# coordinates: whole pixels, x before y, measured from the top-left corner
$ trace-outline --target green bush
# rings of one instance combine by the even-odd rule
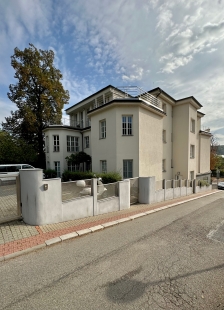
[[[102,182],[105,184],[116,182],[121,180],[122,179],[121,175],[117,172],[102,173],[86,172],[73,172],[66,170],[62,175],[62,181],[65,182],[79,180],[90,179],[95,177],[98,178],[102,178]]]
[[[102,178],[102,182],[105,184],[112,183],[119,181],[123,180],[122,179],[121,174],[120,176],[119,172],[110,172],[106,173],[96,174],[97,178]]]
[[[199,180],[199,185],[200,187],[205,186],[209,186],[209,185],[208,181],[204,180]]]
[[[57,172],[56,171],[51,169],[46,169],[48,170],[44,170],[44,174],[46,179],[55,178],[57,178]]]

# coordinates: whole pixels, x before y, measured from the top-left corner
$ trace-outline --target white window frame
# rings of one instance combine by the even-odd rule
[[[79,152],[79,138],[75,136],[68,136],[67,134],[67,152]]]
[[[105,139],[106,137],[106,119],[102,120],[100,122],[100,139]]]
[[[129,178],[133,178],[133,160],[131,159],[127,159],[123,160],[123,178],[125,179]]]
[[[100,167],[101,173],[107,173],[107,161],[105,160],[100,160]]]
[[[190,131],[193,133],[195,133],[195,120],[193,119],[191,119],[190,126]]]
[[[195,158],[195,145],[190,145],[190,157],[191,159]]]
[[[53,148],[54,152],[59,152],[60,151],[59,136],[60,135],[53,135]]]
[[[133,134],[133,116],[131,115],[122,115],[122,136],[132,136]]]
[[[89,140],[89,136],[85,136],[84,138],[85,144],[85,148],[89,148],[90,146]]]
[[[60,161],[55,161],[54,164],[55,170],[57,173],[57,177],[60,177],[61,176],[60,167]]]

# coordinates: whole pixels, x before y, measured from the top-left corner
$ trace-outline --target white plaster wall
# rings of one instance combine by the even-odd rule
[[[188,162],[190,157],[189,140],[189,108],[188,104],[184,104],[182,105],[178,105],[174,107],[173,108],[173,168],[173,178],[174,178],[178,171],[184,180],[189,178],[188,171]]]
[[[94,115],[91,115],[91,139],[92,161],[92,172],[100,172],[100,160],[107,160],[107,171],[116,171],[116,140],[115,138],[116,134],[115,117],[116,119],[115,108],[109,108],[105,110],[100,110],[99,113],[94,113]],[[106,120],[106,138],[101,140],[100,136],[100,120]]]
[[[166,190],[162,189],[155,192],[155,198],[156,202],[159,202],[164,201],[164,191]]]
[[[190,177],[190,171],[194,171],[194,175],[196,179],[197,168],[198,156],[199,151],[198,144],[197,136],[198,138],[198,131],[197,124],[198,126],[197,117],[197,109],[191,105],[189,103],[189,151],[188,156],[189,160],[188,171],[188,180]],[[194,158],[190,158],[190,145],[194,145],[195,147],[195,156]],[[194,119],[195,121],[195,133],[192,133],[190,129],[191,119]]]
[[[163,175],[162,178],[165,179],[172,179],[173,177],[173,170],[171,166],[171,161],[173,158],[173,145],[172,141],[173,123],[173,108],[171,104],[167,101],[163,100],[163,104],[164,102],[166,105],[166,114],[167,114],[163,119],[163,130],[166,130],[166,143],[164,143],[162,144],[163,148],[163,153],[162,157],[166,160],[166,172],[163,172],[162,175]]]
[[[140,108],[139,113],[139,176],[155,176],[157,180],[162,180],[162,170],[163,148],[162,135],[163,121],[163,117],[145,109]]]
[[[47,168],[50,169],[55,169],[54,162],[56,161],[60,161],[60,163],[61,175],[67,168],[67,163],[65,158],[70,155],[74,152],[67,152],[67,135],[72,136],[78,137],[79,139],[79,149],[81,152],[82,148],[82,137],[81,133],[77,130],[72,129],[68,128],[63,128],[63,125],[62,127],[56,128],[49,128],[45,129],[45,136],[48,136],[49,142],[49,153],[46,153],[46,158]],[[58,152],[54,152],[53,149],[54,141],[53,136],[55,135],[59,135],[59,141],[60,151]]]
[[[165,200],[168,200],[173,199],[173,188],[169,188],[171,189],[166,189],[165,194]]]
[[[87,129],[89,130],[85,130],[83,133],[83,151],[87,154],[91,156],[92,152],[91,154],[91,129]],[[87,137],[85,136],[89,136],[89,144],[90,144],[89,148],[85,148],[84,137]]]
[[[62,203],[62,217],[63,221],[67,221],[86,217],[93,216],[93,198],[92,196],[90,197],[83,197],[78,199],[74,199],[69,201],[66,201]]]
[[[119,171],[123,176],[123,159],[133,159],[133,177],[138,176],[139,171],[138,167],[139,157],[139,147],[138,136],[139,132],[138,117],[138,107],[129,103],[125,103],[125,105],[117,105],[109,106],[105,109],[99,111],[99,113],[94,113],[91,117],[91,139],[92,161],[92,170],[95,172],[100,172],[100,160],[107,160],[107,171]],[[133,136],[122,136],[122,115],[133,115]],[[106,119],[106,139],[99,139],[99,121]]]
[[[199,132],[201,129],[201,117],[197,116],[196,128],[197,132],[196,131],[197,148],[198,150],[196,154],[196,169],[197,173],[200,173],[200,155],[201,151],[200,142],[200,136]]]
[[[100,200],[97,203],[98,214],[103,214],[111,212],[114,212],[119,210],[119,197],[111,197],[111,198]]]
[[[117,144],[116,145],[116,171],[119,171],[123,177],[123,160],[133,160],[133,177],[139,177],[139,160],[140,162],[139,153],[139,134],[140,136],[139,127],[139,108],[137,105],[129,104],[129,103],[122,106],[116,107],[116,140]],[[126,115],[133,117],[133,136],[122,136],[122,116]]]
[[[41,225],[62,222],[61,196],[61,179],[45,179],[44,181],[42,177],[43,173],[43,169],[25,169],[20,171],[21,191],[22,215],[25,223],[32,225]],[[44,184],[48,184],[48,189],[44,191]]]
[[[201,134],[200,135],[200,168],[199,172],[202,173],[204,173],[210,171],[210,136],[205,135]]]

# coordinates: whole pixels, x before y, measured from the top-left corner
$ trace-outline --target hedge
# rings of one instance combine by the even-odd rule
[[[105,184],[116,182],[122,180],[122,179],[121,175],[117,172],[100,173],[88,172],[73,172],[66,170],[62,175],[62,181],[65,182],[78,180],[89,179],[96,177],[97,178],[102,178],[102,182]]]

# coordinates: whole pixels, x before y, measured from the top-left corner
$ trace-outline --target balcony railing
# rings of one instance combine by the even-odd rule
[[[68,118],[62,118],[61,121],[61,123],[55,123],[51,122],[47,125],[61,125],[74,127],[82,129],[83,128],[85,128],[91,126],[91,124],[90,120],[86,119],[88,120],[82,121],[75,121],[71,120]]]
[[[120,86],[122,87],[117,87],[118,90],[122,90],[119,93],[116,89],[112,90],[113,94],[117,97],[115,98],[136,98],[136,97],[142,100],[146,103],[150,105],[156,106],[157,108],[162,109],[162,103],[160,100],[149,93],[145,91],[141,88],[137,86]]]

